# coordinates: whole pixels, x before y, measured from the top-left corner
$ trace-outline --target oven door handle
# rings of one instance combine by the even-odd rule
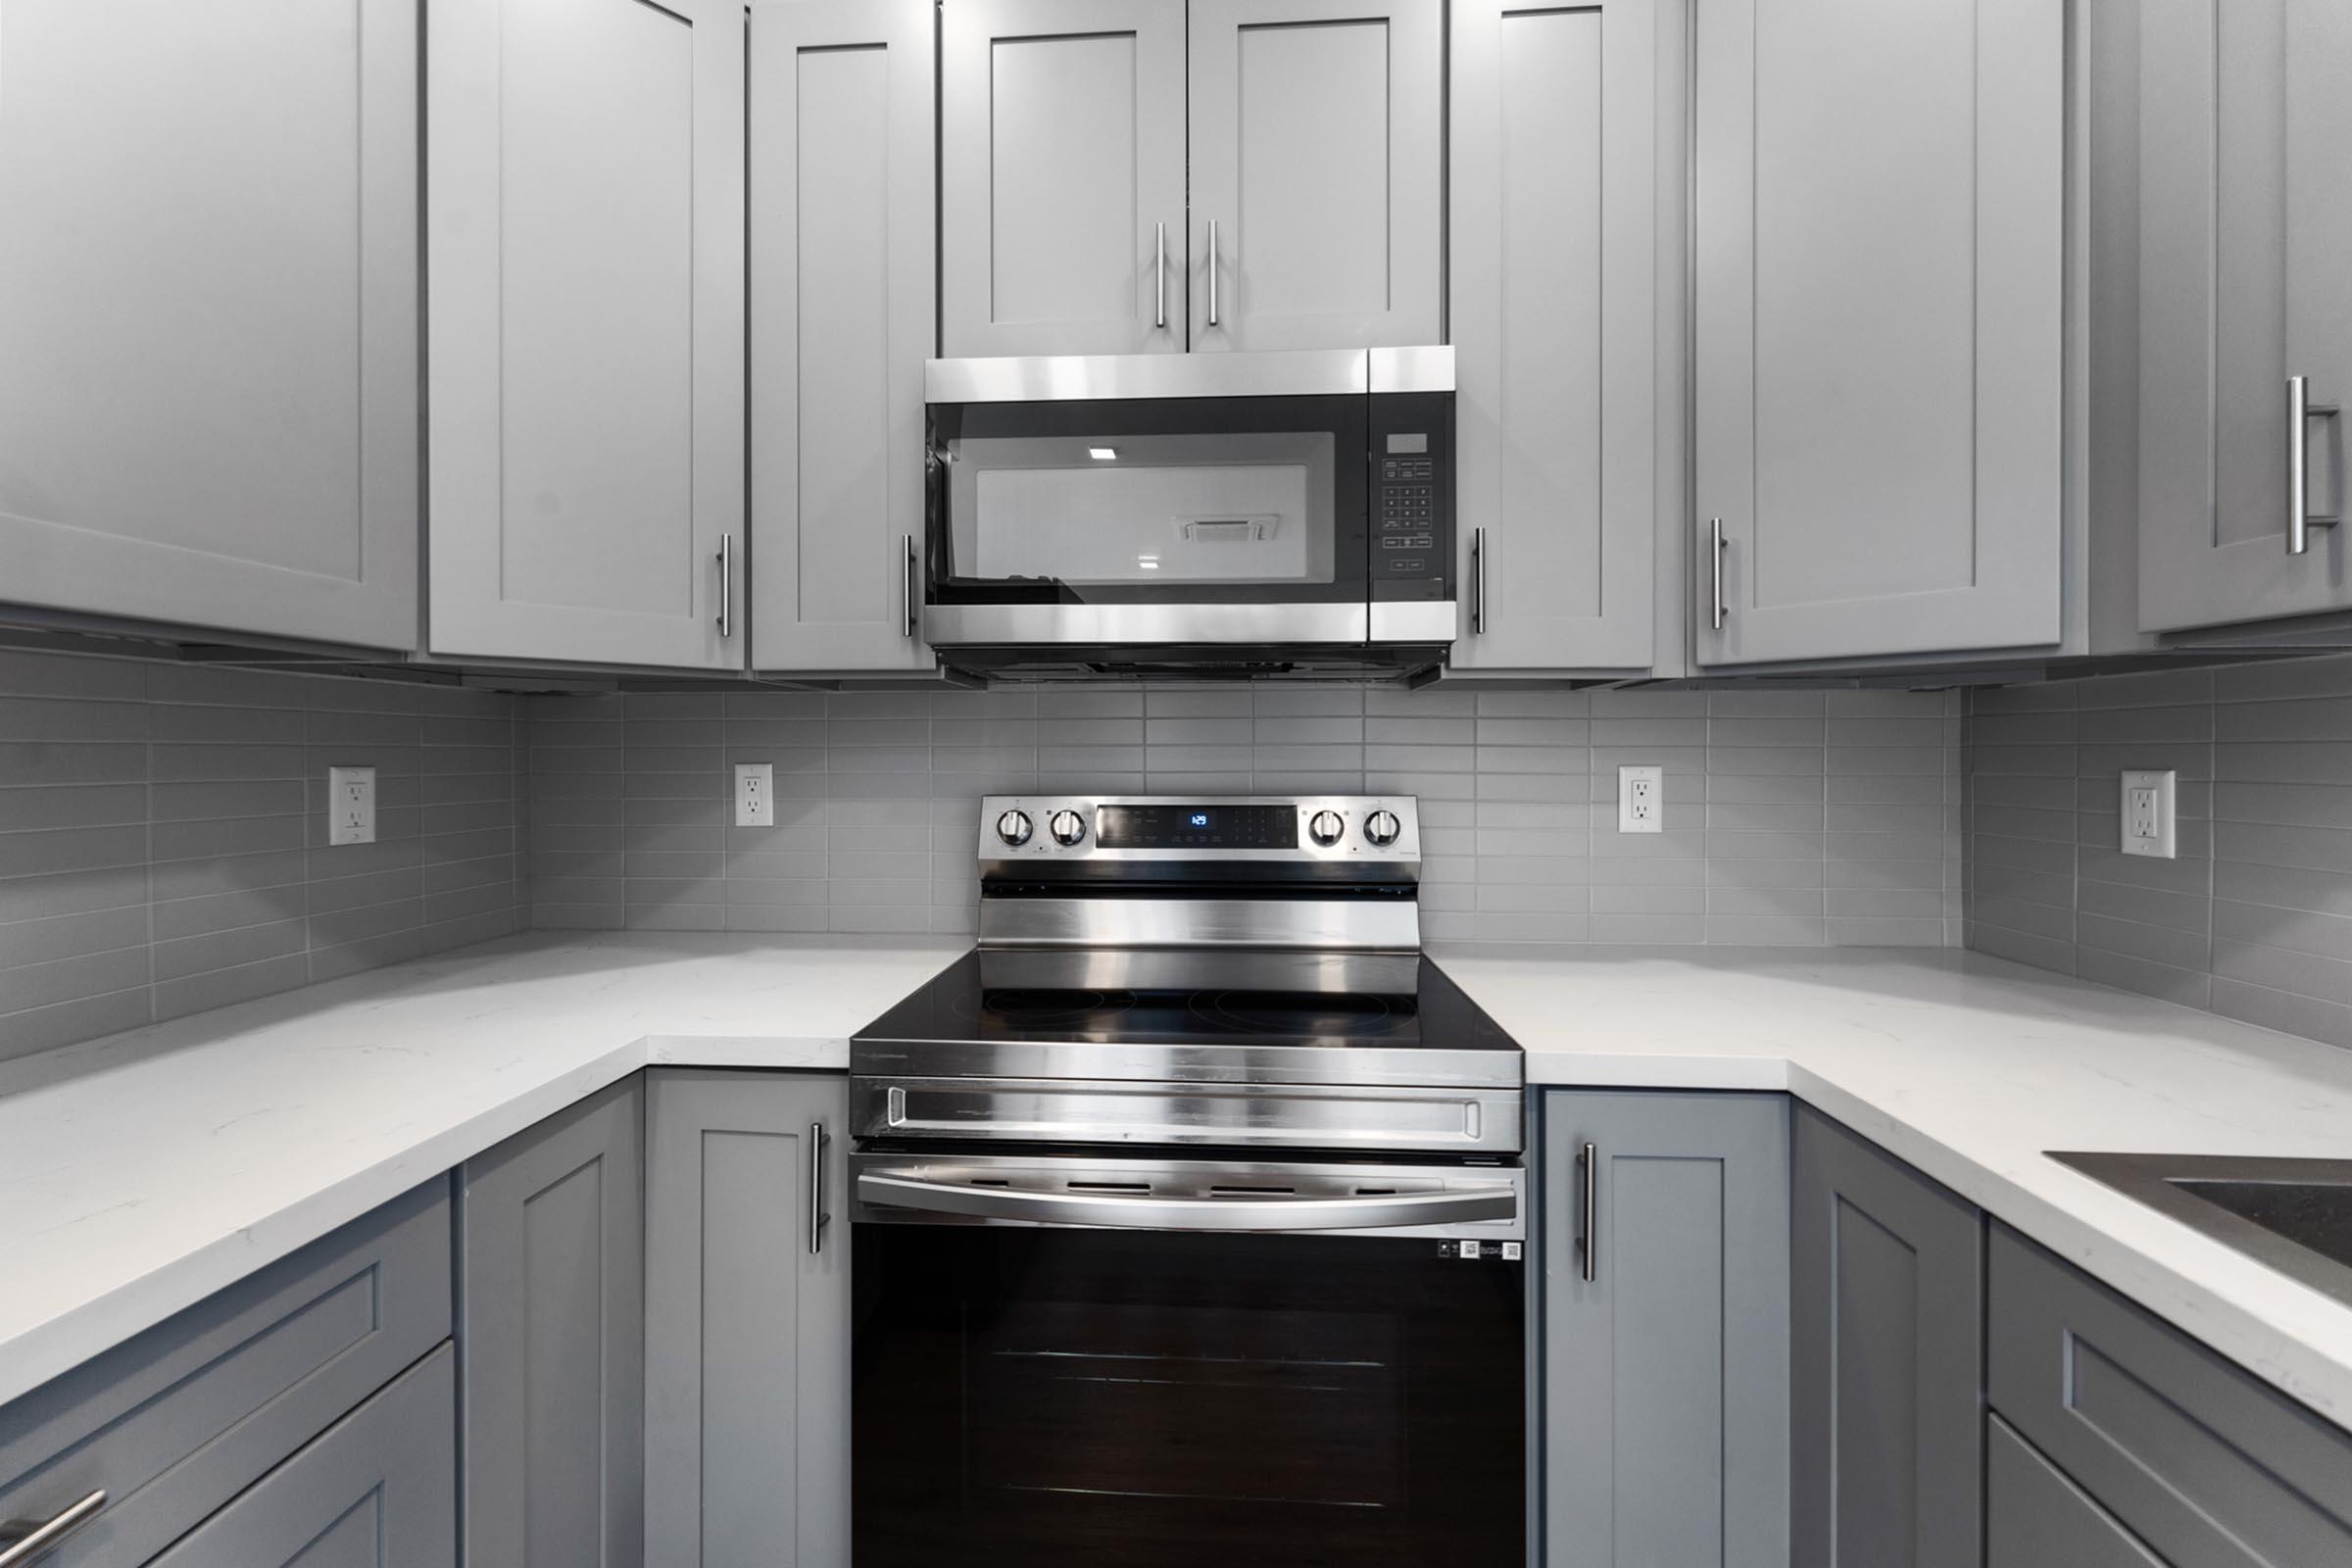
[[[1052,1224],[1187,1231],[1289,1232],[1433,1225],[1517,1217],[1518,1193],[1506,1185],[1479,1185],[1425,1193],[1337,1198],[1311,1197],[1159,1198],[961,1185],[870,1170],[858,1176],[858,1197],[869,1204],[973,1217],[1030,1221]]]

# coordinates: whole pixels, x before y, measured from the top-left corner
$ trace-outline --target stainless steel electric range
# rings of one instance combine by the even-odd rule
[[[1419,824],[1411,798],[1191,799],[994,797],[982,804],[980,946],[852,1042],[855,1560],[858,1568],[968,1565],[1279,1568],[1521,1568],[1526,1556],[1526,1187],[1521,1051],[1418,951]]]

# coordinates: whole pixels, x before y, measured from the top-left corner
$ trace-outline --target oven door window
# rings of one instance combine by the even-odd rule
[[[1520,1568],[1524,1561],[1523,1277],[1520,1264],[1459,1258],[1440,1240],[1198,1235],[962,1226],[864,1225],[856,1234],[855,1530],[858,1568],[971,1565],[1268,1568]]]
[[[1207,599],[1248,603],[1358,602],[1366,596],[1365,400],[1357,396],[1287,398],[947,405],[931,410],[930,595],[932,603],[1147,603]]]

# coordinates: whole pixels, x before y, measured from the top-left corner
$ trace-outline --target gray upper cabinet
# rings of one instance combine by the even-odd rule
[[[1190,0],[1191,343],[1196,350],[1284,350],[1442,342],[1444,6],[1436,0]]]
[[[1185,0],[944,0],[940,18],[940,194],[943,351],[952,357],[1181,351],[1185,348]]]
[[[838,1076],[673,1070],[649,1073],[646,1559],[651,1568],[758,1563],[772,1568],[836,1568],[849,1561],[849,1228],[846,1222],[846,1081]]]
[[[633,1568],[642,1555],[644,1292],[642,1079],[634,1076],[467,1162],[460,1174],[464,1376],[466,1561],[524,1568]]]
[[[1504,0],[1456,0],[1452,8],[1449,318],[1457,356],[1458,552],[1464,612],[1449,662],[1458,670],[1645,668],[1653,663],[1653,550],[1659,460],[1656,422],[1659,203],[1680,185],[1661,178],[1656,122],[1661,20],[1657,0],[1612,0],[1569,9],[1522,9]]]
[[[691,668],[743,666],[745,24],[738,0],[426,0],[427,264],[430,294],[429,650],[432,654]]]
[[[418,423],[416,11],[403,0],[220,0],[196,6],[180,0],[0,0],[0,600],[44,609],[399,650],[416,639]]]
[[[2140,319],[2139,626],[2151,631],[2352,609],[2352,543],[2343,527],[2309,527],[2306,553],[2291,550],[2296,466],[2289,439],[2288,377],[2304,377],[2311,405],[2352,407],[2352,192],[2341,152],[2352,132],[2352,7],[2273,0],[2145,0],[2139,9]],[[2306,516],[2334,516],[2347,506],[2342,418],[2316,415],[2307,421]]]
[[[1717,665],[2053,645],[2062,637],[2062,366],[2065,6],[2062,0],[1915,0],[1895,6],[1810,0],[1696,0],[1694,637],[1699,663]]]
[[[920,544],[926,522],[924,365],[936,344],[934,13],[929,0],[755,0],[750,25],[751,479],[754,552],[754,665],[783,671],[926,670],[935,662],[920,636]]]
[[[1813,1568],[1980,1568],[1982,1559],[1984,1220],[1979,1210],[1806,1106],[1795,1111],[1792,1148],[1791,1561]]]
[[[1788,1100],[1778,1095],[1548,1092],[1544,1097],[1543,1140],[1545,1568],[1786,1568],[1789,1561],[1788,1373],[1789,1277]]]

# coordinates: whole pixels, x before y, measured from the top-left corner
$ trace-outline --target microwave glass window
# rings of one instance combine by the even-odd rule
[[[954,558],[965,574],[986,581],[1051,581],[1080,586],[1176,584],[1330,584],[1337,578],[1334,512],[1336,442],[1331,431],[975,437],[952,442],[948,466]]]

